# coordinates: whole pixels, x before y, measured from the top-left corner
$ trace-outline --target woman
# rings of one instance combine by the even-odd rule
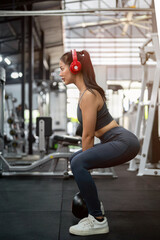
[[[96,168],[103,168],[112,167],[126,162],[134,158],[137,154],[140,148],[138,140],[135,135],[117,124],[108,111],[105,101],[106,101],[105,94],[102,88],[96,83],[94,70],[88,52],[84,50],[80,52],[73,51],[68,52],[63,55],[60,60],[60,75],[63,81],[66,85],[71,84],[75,84],[78,89],[80,94],[77,112],[79,122],[81,123],[83,128],[82,139],[82,150],[79,151],[73,154],[70,160],[72,172],[79,188],[81,194],[86,203],[89,213],[88,217],[83,219],[76,225],[70,227],[69,232],[72,234],[85,236],[86,235],[100,234],[109,232],[109,229],[106,217],[102,214],[100,201],[99,200],[96,187],[89,170]],[[100,139],[101,143],[94,145],[94,138],[95,136]]]

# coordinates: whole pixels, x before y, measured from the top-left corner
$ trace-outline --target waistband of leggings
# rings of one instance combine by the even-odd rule
[[[122,129],[123,131],[124,128],[120,126],[117,127],[115,127],[104,133],[99,139],[102,141],[106,140],[107,139],[112,135],[115,134],[116,136],[117,132],[120,132],[118,131]]]

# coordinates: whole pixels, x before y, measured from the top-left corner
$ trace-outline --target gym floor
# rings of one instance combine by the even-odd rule
[[[45,177],[12,176],[8,177],[2,177],[0,180],[0,239],[7,240],[69,240],[90,239],[94,240],[98,239],[103,240],[160,240],[160,184],[159,177],[149,176],[137,177],[135,172],[127,172],[128,165],[122,165],[115,168],[119,179],[113,179],[112,177],[102,178],[95,178],[100,198],[105,208],[110,228],[110,233],[108,234],[85,237],[74,236],[69,234],[68,228],[79,221],[72,215],[71,208],[72,196],[79,191],[73,178],[66,180],[61,178]]]

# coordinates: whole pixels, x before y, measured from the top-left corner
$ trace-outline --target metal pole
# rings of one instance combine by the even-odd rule
[[[49,54],[48,61],[47,60],[49,68],[46,72],[46,79],[50,80],[51,70],[51,58]]]
[[[157,28],[156,15],[154,10],[152,13],[152,31],[153,33],[157,33]],[[152,0],[152,8],[155,9],[155,7],[154,0]]]
[[[40,77],[39,75],[40,79],[45,79],[45,74],[44,61],[45,57],[44,42],[44,33],[42,30],[41,35],[42,33],[41,38],[41,43],[40,58]]]
[[[23,76],[22,76],[21,93],[21,109],[22,125],[22,129],[25,130],[25,117],[24,113],[25,107],[25,88],[26,76],[26,72],[25,55],[25,47],[26,31],[26,17],[23,17],[22,20],[22,72]],[[23,145],[23,152],[25,152],[25,145]]]
[[[78,10],[80,9],[68,10],[48,10],[32,11],[34,10],[26,11],[19,11],[7,10],[9,11],[4,10],[0,10],[0,16],[4,17],[13,16],[52,16],[73,16],[90,14],[97,15],[101,14],[102,11],[103,12],[152,12],[155,10],[151,8],[130,8],[126,7],[128,8],[100,8],[102,9],[96,8],[84,9]],[[154,0],[157,1],[158,3],[158,0]],[[103,14],[105,13],[102,13]]]
[[[34,46],[33,29],[33,17],[29,17],[29,154],[33,154],[32,143],[32,85],[34,78]]]
[[[160,44],[160,13],[159,15],[160,1],[158,0],[154,0],[154,4],[153,2],[154,6],[156,19],[157,32],[158,34],[159,42]]]
[[[0,156],[1,157],[1,155],[3,155],[4,145],[4,138],[3,140],[4,136],[4,98],[5,100],[4,95],[4,86],[6,79],[6,73],[4,68],[0,67]],[[2,171],[2,163],[1,158],[0,159],[0,174]]]

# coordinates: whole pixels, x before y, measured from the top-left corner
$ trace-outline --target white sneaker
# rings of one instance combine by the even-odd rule
[[[106,217],[103,218],[105,219],[101,222],[97,221],[92,215],[87,215],[89,216],[83,219],[76,225],[70,227],[69,231],[71,234],[83,236],[99,234],[104,234],[109,232],[109,228],[108,223]]]

